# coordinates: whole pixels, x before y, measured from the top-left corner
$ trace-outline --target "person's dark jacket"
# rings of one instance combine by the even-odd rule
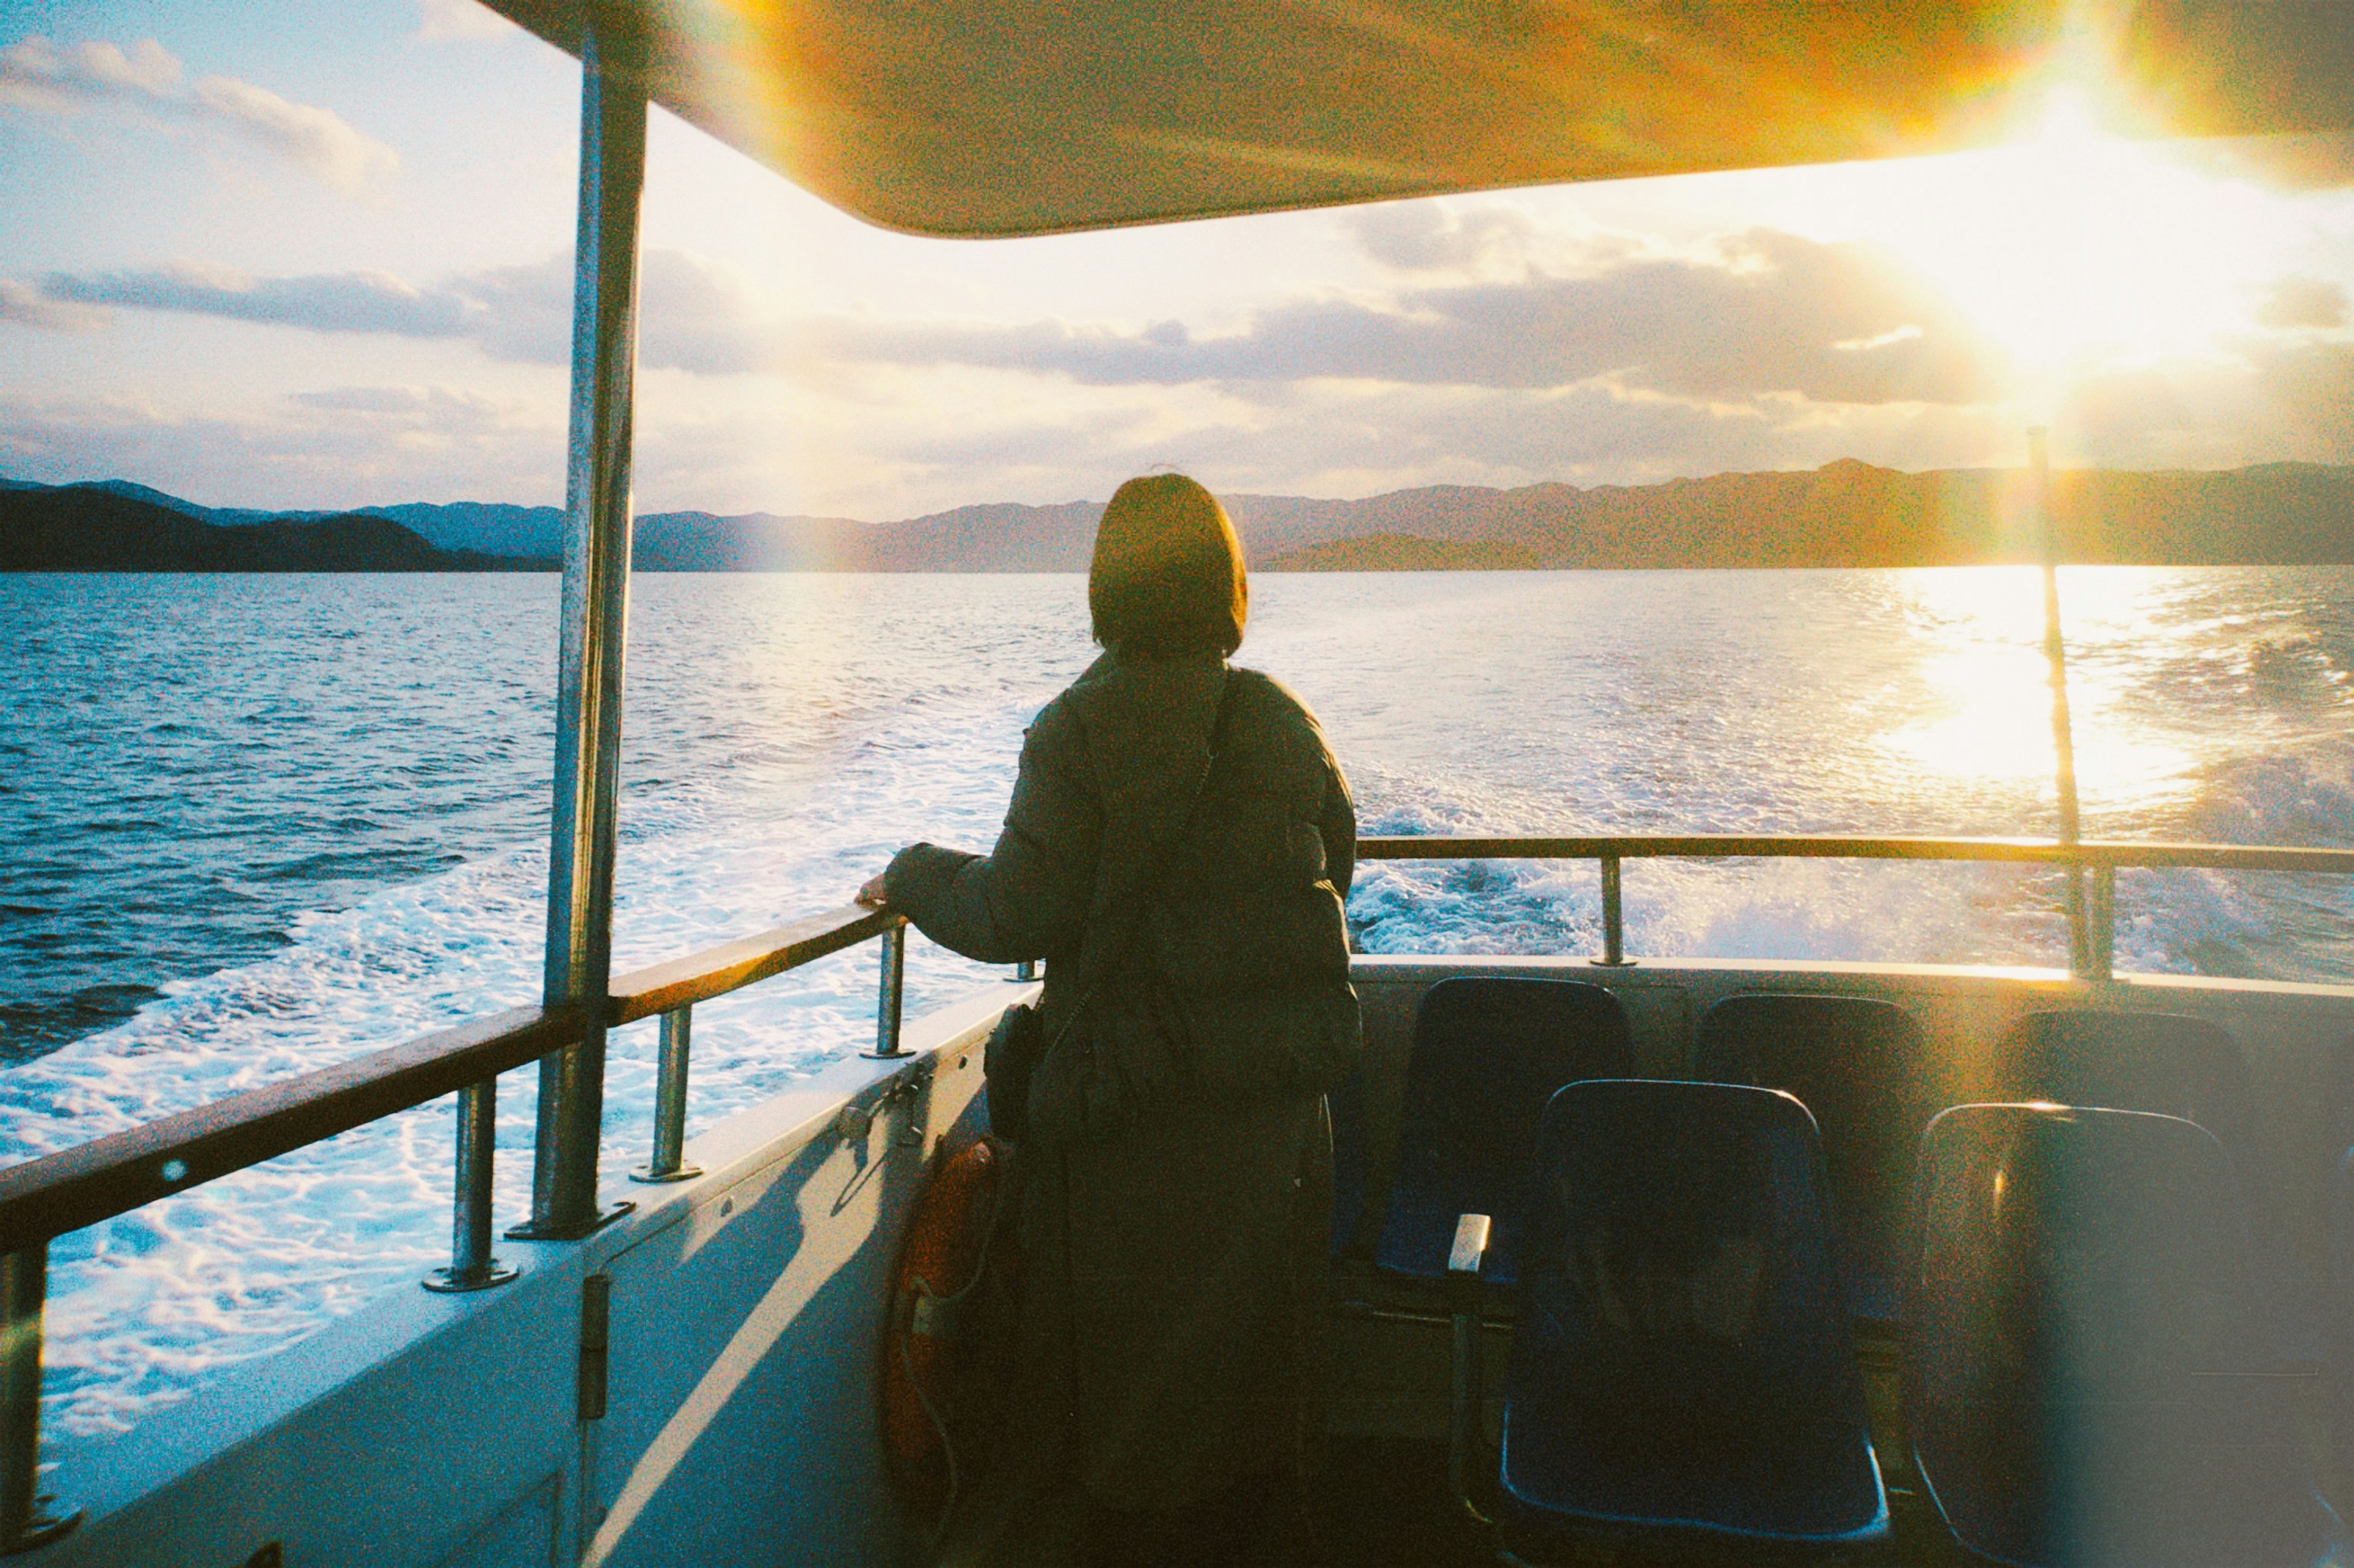
[[[1309,1336],[1321,1308],[1330,1203],[1330,1143],[1320,1097],[1353,1066],[1362,1040],[1341,908],[1354,868],[1354,817],[1345,781],[1306,707],[1272,678],[1209,658],[1156,661],[1107,654],[1040,714],[1029,731],[1002,834],[987,858],[923,844],[901,852],[885,874],[885,900],[936,942],[983,961],[1046,960],[1043,1031],[1051,1044],[1034,1078],[1023,1165],[1023,1363],[1057,1457],[1095,1502],[1163,1510],[1203,1499],[1240,1478],[1292,1465],[1307,1410]]]

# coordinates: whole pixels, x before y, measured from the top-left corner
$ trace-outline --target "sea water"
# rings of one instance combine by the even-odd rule
[[[557,581],[548,576],[94,577],[0,577],[0,1157],[37,1155],[536,997],[544,908]],[[2031,569],[1259,576],[1242,662],[1280,676],[1317,711],[1354,785],[1362,832],[1399,833],[1682,832],[2050,834],[2056,823],[2040,584]],[[1090,658],[1082,581],[1072,577],[675,576],[632,583],[615,961],[625,969],[833,906],[911,839],[987,848],[1003,807],[1025,722]],[[2341,845],[2354,839],[2354,570],[2082,568],[2062,572],[2077,762],[2088,836]],[[445,1262],[452,1120],[447,1102],[391,1118],[55,1243],[47,1385],[53,1431],[100,1437]],[[1636,862],[1626,869],[1627,941],[1634,954],[2056,964],[2065,949],[2056,874],[2031,867],[1814,862]],[[2354,982],[2354,891],[2329,878],[2158,871],[2119,876],[2120,968]],[[1388,863],[1363,867],[1349,903],[1354,941],[1367,952],[1587,953],[1598,947],[1598,886],[1591,863]],[[689,1137],[871,1041],[875,961],[870,946],[697,1009]],[[654,1044],[651,1022],[613,1035],[602,1162],[610,1182],[646,1155]],[[526,1209],[533,1092],[528,1068],[502,1083],[498,1212]],[[908,960],[910,1013],[1001,976],[917,941]]]

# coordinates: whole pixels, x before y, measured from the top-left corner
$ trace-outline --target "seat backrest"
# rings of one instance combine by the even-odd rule
[[[2354,1146],[2344,1150],[2334,1173],[2329,1259],[2330,1272],[2323,1340],[2325,1396],[2331,1450],[2337,1472],[2335,1496],[2342,1504],[2354,1494]]]
[[[2209,1130],[2179,1118],[2125,1110],[2033,1105],[1977,1105],[1946,1110],[1924,1136],[1915,1192],[1920,1249],[1907,1269],[1906,1410],[1918,1467],[1946,1524],[1970,1551],[2020,1564],[2313,1564],[2335,1548],[2336,1521],[2314,1493],[2281,1379],[2274,1377],[2252,1280],[2245,1209],[2228,1155]]]
[[[1936,1107],[1925,1079],[1926,1050],[1922,1032],[1908,1012],[1885,1001],[1840,995],[1755,993],[1727,997],[1709,1009],[1700,1026],[1694,1075],[1702,1080],[1750,1085],[1790,1092],[1808,1107],[1821,1134],[1850,1308],[1857,1317],[1886,1322],[1894,1319],[1896,1255],[1919,1137]]]
[[[2248,1070],[2241,1048],[2226,1029],[2206,1019],[2177,1014],[2077,1009],[2029,1013],[2015,1021],[1999,1039],[1995,1060],[1995,1099],[2016,1102],[2044,1100],[2069,1106],[2148,1112],[2187,1119],[2205,1128],[2238,1158],[2250,1149],[2253,1117]]]
[[[1808,1111],[1790,1095],[1749,1086],[1633,1080],[1574,1084],[1551,1101],[1539,1135],[1522,1263],[1522,1299],[1508,1379],[1503,1485],[1511,1507],[1554,1515],[1706,1528],[1808,1541],[1857,1540],[1884,1532],[1886,1514],[1830,1236],[1819,1135]]]
[[[1632,1071],[1631,1035],[1623,1009],[1606,989],[1585,982],[1516,977],[1455,977],[1432,986],[1419,1006],[1403,1092],[1398,1148],[1375,1259],[1384,1269],[1427,1277],[1442,1277],[1458,1218],[1462,1213],[1488,1213],[1493,1224],[1482,1277],[1500,1282],[1514,1278],[1522,1205],[1535,1133],[1548,1099],[1564,1085],[1584,1078],[1625,1077]]]

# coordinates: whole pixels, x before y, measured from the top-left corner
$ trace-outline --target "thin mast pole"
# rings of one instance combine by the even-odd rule
[[[2059,552],[2051,503],[2047,429],[2039,426],[2028,429],[2033,510],[2039,536],[2043,597],[2044,643],[2051,691],[2060,843],[2073,846],[2081,842],[2081,819],[2056,568]],[[2065,867],[2063,887],[2070,938],[2070,971],[2082,976],[2092,966],[2083,865],[2072,863]]]
[[[631,472],[639,238],[647,114],[632,37],[589,23],[582,34],[583,84],[565,555],[545,987],[548,1003],[601,1003],[609,980],[631,530]],[[581,1043],[541,1059],[532,1219],[519,1233],[543,1238],[580,1235],[599,1224],[597,1171],[605,1046],[605,1025],[593,1018]]]

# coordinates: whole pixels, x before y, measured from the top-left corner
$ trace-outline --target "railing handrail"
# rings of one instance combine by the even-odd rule
[[[644,968],[613,979],[609,986],[609,1023],[620,1025],[716,998],[855,945],[906,923],[903,916],[851,904],[745,938]]]
[[[526,1007],[492,1014],[386,1049],[149,1122],[49,1155],[0,1169],[0,1255],[33,1245],[377,1119],[425,1104],[574,1043],[586,1020],[577,1010]],[[2043,839],[1766,834],[1622,834],[1615,835],[1370,835],[1357,841],[1360,860],[1740,858],[1850,858],[2354,874],[2354,850],[2096,841],[2067,845]],[[729,993],[895,929],[903,916],[851,905],[614,978],[609,989],[606,1022],[616,1025],[663,1014]]]
[[[361,1126],[429,1103],[576,1042],[587,1020],[580,1009],[528,1006],[490,1014],[387,1048],[135,1126],[49,1155],[0,1168],[0,1255],[32,1246]],[[610,989],[609,1022],[625,1022],[727,993],[897,927],[905,917],[853,905],[616,978]]]
[[[1640,834],[1579,836],[1376,835],[1358,839],[1359,860],[1735,858],[1841,858],[2041,863],[2119,868],[2187,868],[2354,874],[2354,850],[2091,840],[2070,845],[2048,839],[1994,837],[1944,838],[1869,835],[1734,834]]]

